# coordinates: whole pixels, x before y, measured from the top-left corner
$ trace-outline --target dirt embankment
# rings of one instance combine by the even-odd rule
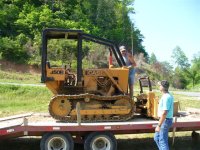
[[[35,65],[19,64],[3,60],[0,60],[0,70],[7,71],[21,72],[24,73],[39,73],[41,72],[40,67],[41,66]]]

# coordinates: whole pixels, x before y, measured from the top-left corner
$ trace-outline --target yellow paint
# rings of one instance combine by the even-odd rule
[[[80,110],[80,114],[83,115],[110,115],[108,114],[113,115],[111,114],[120,115],[127,114],[132,110],[130,109],[95,109],[91,110]],[[77,110],[73,109],[70,114],[71,115],[76,115],[76,111]]]

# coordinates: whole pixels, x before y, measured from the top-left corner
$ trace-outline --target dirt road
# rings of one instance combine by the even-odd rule
[[[195,100],[200,100],[200,92],[193,92],[179,91],[173,91],[173,93],[181,95],[183,95],[191,97],[196,97],[197,99]]]

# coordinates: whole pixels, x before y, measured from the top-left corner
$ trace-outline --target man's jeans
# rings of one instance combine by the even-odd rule
[[[171,126],[172,126],[173,120],[174,119],[170,119],[166,118],[164,122],[163,122],[159,132],[155,132],[154,139],[159,149],[160,150],[169,150],[168,139],[168,131]]]

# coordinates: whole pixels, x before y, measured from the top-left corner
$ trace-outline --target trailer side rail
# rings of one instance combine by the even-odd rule
[[[8,124],[8,126],[1,127],[0,130],[0,139],[4,138],[25,136],[29,135],[40,136],[44,133],[47,132],[69,132],[75,135],[87,132],[100,131],[107,131],[111,132],[115,134],[124,134],[145,133],[153,133],[158,122],[149,120],[140,121],[134,120],[136,121],[124,122],[102,123],[83,123],[79,126],[78,123],[63,123],[52,121],[54,122],[29,122],[30,113],[27,117],[23,116],[18,124],[12,125],[14,124]],[[191,131],[200,130],[200,118],[196,118],[195,120],[187,121],[188,120],[174,122],[171,130],[172,132],[175,127],[177,131]],[[2,122],[1,120],[0,124],[0,126]]]

